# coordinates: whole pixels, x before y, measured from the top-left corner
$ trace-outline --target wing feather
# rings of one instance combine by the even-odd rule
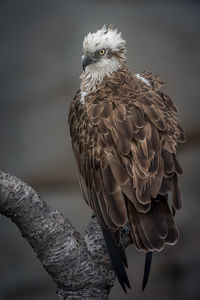
[[[113,233],[120,233],[119,229],[129,220],[131,228],[132,239],[138,249],[146,252],[154,250],[160,251],[166,243],[175,243],[178,238],[178,231],[173,219],[173,215],[169,207],[167,195],[171,191],[173,210],[179,210],[182,206],[182,199],[177,174],[183,174],[182,169],[176,157],[176,151],[177,143],[184,142],[185,138],[183,130],[176,116],[176,108],[169,97],[158,90],[162,83],[157,76],[146,72],[141,75],[149,81],[148,85],[138,79],[125,68],[104,79],[96,91],[85,96],[85,104],[80,102],[80,91],[78,91],[71,105],[69,119],[73,149],[76,161],[81,188],[86,201],[94,211],[100,225],[115,239]],[[118,275],[123,286],[125,281]],[[125,263],[122,256],[123,265]]]

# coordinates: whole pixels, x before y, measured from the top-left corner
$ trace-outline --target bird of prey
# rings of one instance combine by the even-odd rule
[[[107,29],[104,24],[103,28],[94,33],[90,33],[84,38],[83,47],[81,85],[72,102],[70,108],[69,121],[73,152],[75,156],[80,184],[84,198],[93,211],[102,230],[114,271],[123,289],[130,288],[130,284],[126,273],[127,261],[121,240],[121,229],[129,221],[131,239],[137,249],[146,253],[146,257],[142,289],[145,288],[149,275],[153,250],[161,251],[167,243],[173,245],[178,241],[178,231],[174,219],[175,211],[182,208],[182,199],[177,176],[183,172],[176,157],[176,148],[178,143],[184,142],[185,138],[183,130],[176,115],[177,110],[171,99],[159,89],[164,83],[160,81],[158,76],[150,73],[133,74],[127,66],[126,55],[126,43],[119,32],[110,25]],[[167,198],[171,194],[171,201]]]

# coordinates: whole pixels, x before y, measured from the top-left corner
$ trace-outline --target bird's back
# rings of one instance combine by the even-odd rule
[[[113,240],[117,250],[121,249],[120,230],[129,219],[132,240],[138,249],[146,252],[163,249],[165,244],[175,244],[178,239],[178,231],[173,218],[174,212],[182,207],[182,200],[178,182],[178,174],[182,174],[182,170],[176,158],[176,148],[178,143],[184,141],[183,131],[176,116],[177,111],[170,98],[159,90],[162,83],[156,75],[146,73],[134,75],[126,68],[122,68],[103,79],[96,90],[84,96],[78,91],[71,105],[69,119],[72,144],[76,160],[80,183],[85,200],[93,210],[101,227],[110,235],[107,244],[113,251]],[[124,289],[124,284],[129,285],[123,271],[117,275]],[[122,261],[118,260],[118,269],[125,265],[122,254]],[[169,204],[168,193],[172,193],[172,203]],[[110,257],[116,262],[116,257],[112,258],[112,252]],[[172,206],[171,210],[168,205]]]

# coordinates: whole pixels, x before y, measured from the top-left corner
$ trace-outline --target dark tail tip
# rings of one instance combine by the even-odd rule
[[[142,291],[143,292],[147,284],[149,277],[151,268],[152,256],[153,253],[150,251],[151,252],[147,252],[146,255],[145,263],[144,274],[143,278]]]
[[[108,251],[113,268],[120,284],[125,293],[127,294],[127,292],[126,287],[131,288],[128,277],[126,272],[125,267],[127,265],[127,261],[125,253],[121,247],[119,246],[121,245],[118,246],[113,235],[109,230],[105,230],[103,227],[102,230],[106,244],[107,244]]]

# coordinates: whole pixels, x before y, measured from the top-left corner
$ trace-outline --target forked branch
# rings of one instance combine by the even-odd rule
[[[0,172],[0,213],[8,217],[17,225],[23,236],[29,243],[36,253],[44,268],[49,273],[56,285],[57,300],[72,299],[107,299],[116,277],[109,259],[106,246],[103,238],[101,230],[94,217],[92,217],[83,238],[76,230],[69,220],[64,217],[58,210],[51,207],[43,200],[39,196],[31,187],[19,179],[6,173]],[[129,235],[129,229],[127,225],[123,231],[123,239],[125,248],[130,244]]]

